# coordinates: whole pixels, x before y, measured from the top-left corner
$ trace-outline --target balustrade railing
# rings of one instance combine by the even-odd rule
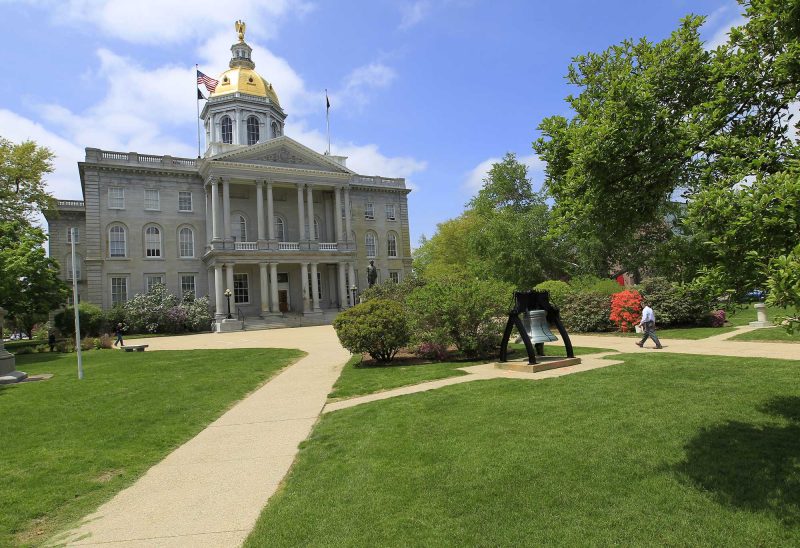
[[[299,250],[299,242],[278,242],[278,249],[281,251],[294,251]]]
[[[257,242],[234,242],[235,250],[250,251],[257,251]]]
[[[322,251],[337,251],[338,249],[338,244],[336,243],[319,243],[319,250]]]

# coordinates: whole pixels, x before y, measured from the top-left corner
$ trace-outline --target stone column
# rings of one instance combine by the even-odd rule
[[[275,220],[274,215],[273,192],[273,184],[270,180],[266,182],[267,192],[267,232],[269,240],[275,240]]]
[[[342,205],[341,196],[341,189],[338,187],[334,187],[335,206],[334,219],[335,234],[335,238],[337,242],[343,240],[342,235],[342,220],[341,209]]]
[[[346,284],[345,267],[345,263],[340,262],[338,265],[338,282],[339,304],[339,309],[344,310],[347,306],[348,301],[347,297],[349,289]]]
[[[264,222],[263,197],[263,181],[256,181],[257,198],[257,225],[258,229],[257,236],[258,240],[264,240],[265,238]]]
[[[204,185],[205,197],[205,208],[206,230],[206,245],[209,245],[213,237],[212,229],[213,223],[212,211],[211,204],[211,193],[208,185]]]
[[[222,264],[218,263],[214,265],[214,282],[215,304],[215,315],[217,319],[223,318],[225,314],[224,284],[223,277]]]
[[[352,290],[351,292],[352,287],[356,285],[355,269],[353,263],[348,263],[349,278],[350,286],[348,289],[350,295],[352,298]],[[351,301],[351,306],[353,306],[357,303]]]
[[[235,302],[233,293],[234,293],[234,263],[225,263],[226,273],[226,289],[229,289],[231,292],[231,313],[235,316]],[[227,314],[227,308],[226,311]]]
[[[4,334],[3,329],[6,310],[0,307],[0,384],[9,384],[18,382],[27,378],[27,373],[16,370],[15,356],[5,350],[3,339]],[[4,418],[8,420],[14,420],[9,416]]]
[[[220,240],[219,219],[219,195],[218,180],[214,178],[211,183],[211,193],[212,215],[212,240]]]
[[[228,178],[223,178],[223,227],[224,239],[227,241],[232,239],[231,228],[230,205],[230,191]]]
[[[271,312],[275,313],[279,313],[278,293],[277,276],[277,267],[278,263],[269,263],[270,269],[270,298]]]
[[[314,230],[314,215],[313,194],[312,185],[308,184],[306,188],[307,188],[307,198],[308,204],[307,208],[309,232],[308,237],[309,240],[315,240],[316,238]]]
[[[301,263],[301,282],[303,301],[303,312],[305,313],[309,312],[309,297],[308,274],[308,263]]]
[[[298,184],[297,187],[298,214],[299,226],[299,240],[301,241],[306,239],[305,234],[305,220],[303,198],[303,189],[302,185]]]
[[[318,263],[311,263],[311,292],[313,307],[314,311],[320,311],[319,295],[318,272]]]
[[[344,188],[345,212],[346,236],[347,241],[351,238],[352,227],[351,216],[351,212],[350,193],[349,188]]]
[[[269,312],[268,299],[268,291],[267,268],[267,263],[261,262],[263,263],[259,263],[259,271],[260,291],[261,311],[262,315],[267,312]]]

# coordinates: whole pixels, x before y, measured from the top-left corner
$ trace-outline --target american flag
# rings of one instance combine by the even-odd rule
[[[197,84],[204,84],[209,93],[213,93],[215,89],[218,84],[218,80],[212,78],[197,70]]]

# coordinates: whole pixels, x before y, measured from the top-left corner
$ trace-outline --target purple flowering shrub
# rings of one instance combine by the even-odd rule
[[[710,323],[712,327],[723,327],[726,321],[726,314],[725,310],[720,309],[713,311],[710,315]]]

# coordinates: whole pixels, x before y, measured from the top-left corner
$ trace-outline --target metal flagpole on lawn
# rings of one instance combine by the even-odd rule
[[[75,228],[70,228],[71,244],[71,267],[73,286],[73,301],[74,321],[78,370],[78,378],[83,379],[82,357],[80,333],[79,306],[79,298],[77,282],[76,267],[76,258],[75,247],[76,237]]]
[[[199,70],[198,64],[196,64],[196,70],[195,83],[196,91],[198,94],[196,99],[197,111],[197,134],[198,154],[198,158],[202,157],[201,156],[200,127],[199,96],[199,90],[197,90],[197,74]]]

